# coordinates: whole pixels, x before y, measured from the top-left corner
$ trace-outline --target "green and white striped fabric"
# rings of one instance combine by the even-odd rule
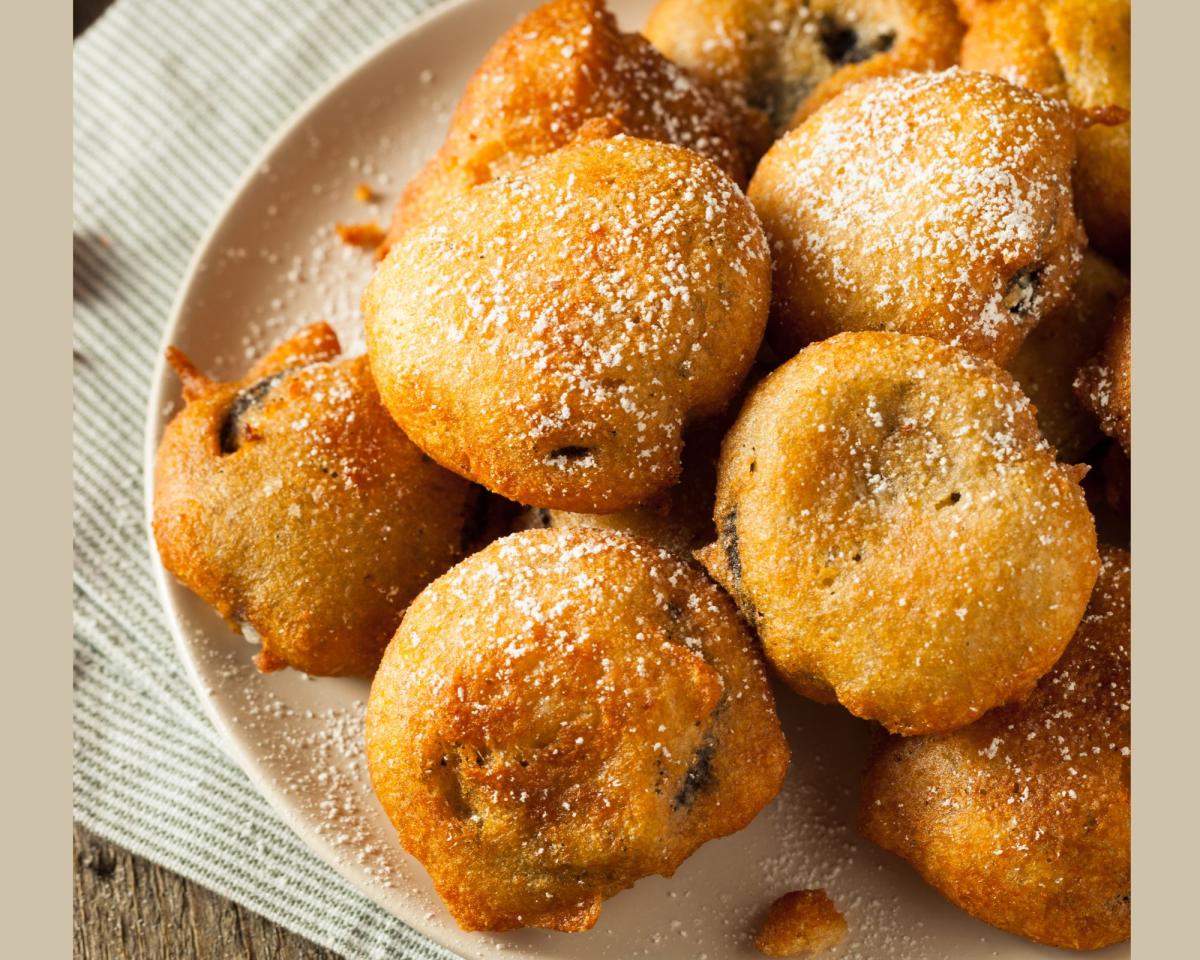
[[[74,811],[91,830],[245,905],[322,945],[353,958],[442,958],[451,956],[369,902],[311,854],[277,817],[225,753],[186,678],[157,599],[142,509],[143,422],[152,367],[171,304],[197,243],[245,168],[267,140],[312,93],[437,0],[190,0],[119,0],[75,45],[74,251],[75,255],[74,506],[75,548]]]

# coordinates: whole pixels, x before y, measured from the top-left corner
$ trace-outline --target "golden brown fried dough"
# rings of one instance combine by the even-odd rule
[[[464,929],[503,930],[527,925],[575,932],[594,925],[603,900],[650,874],[670,875],[702,842],[742,829],[781,788],[788,756],[765,673],[748,633],[727,597],[695,567],[648,541],[605,530],[529,530],[498,541],[455,567],[414,600],[375,677],[367,712],[367,751],[373,786],[407,850],[424,864],[453,916]]]
[[[630,135],[677,144],[708,156],[742,187],[751,173],[741,140],[747,136],[759,142],[765,122],[728,102],[661,55],[641,35],[622,33],[601,0],[551,0],[528,15],[499,39],[473,77],[451,121],[445,144],[400,196],[381,256],[412,226],[432,214],[437,217],[454,196],[568,144],[587,120],[615,118]]]
[[[679,476],[683,427],[721,411],[737,393],[762,338],[770,293],[769,251],[753,210],[736,185],[709,161],[683,148],[620,136],[573,145],[455,199],[435,221],[408,232],[381,265],[362,299],[371,364],[385,404],[409,437],[438,462],[508,498],[529,505],[585,512],[610,512],[642,502],[671,486]]]
[[[1074,124],[1067,106],[989,75],[953,70],[937,73],[908,73],[854,84],[774,145],[759,165],[748,192],[772,244],[775,272],[770,340],[783,355],[840,331],[882,329],[934,337],[1000,363],[1009,362],[1037,321],[1068,301],[1078,272],[1083,235],[1072,208],[1070,175],[1074,157]]]
[[[786,893],[772,903],[762,927],[755,939],[755,947],[764,955],[774,957],[808,956],[831,949],[843,939],[847,931],[847,922],[823,889],[807,889]]]
[[[779,133],[792,128],[851,83],[904,70],[940,70],[956,64],[962,35],[953,0],[660,0],[651,14],[643,33],[668,57],[724,91],[729,98],[766,110]]]
[[[1126,552],[1104,547],[1102,569],[1085,617],[1064,656],[1024,703],[991,712],[975,724],[951,734],[889,741],[869,769],[862,799],[860,826],[869,839],[909,860],[932,886],[978,919],[1039,942],[1072,949],[1094,949],[1128,939],[1130,930],[1130,559]]]
[[[704,425],[689,431],[685,439],[682,461],[682,471],[679,483],[646,503],[609,514],[590,514],[540,508],[527,508],[518,516],[516,527],[520,529],[588,527],[621,531],[649,539],[689,557],[695,550],[712,541],[715,534],[712,518],[716,481],[716,470],[721,441],[732,420],[722,417],[720,423]]]
[[[1102,351],[1093,361],[1080,370],[1075,385],[1079,398],[1097,417],[1104,432],[1118,440],[1128,456],[1131,452],[1131,315],[1130,301],[1127,296],[1118,307]]]
[[[1070,463],[1079,462],[1101,438],[1096,419],[1080,402],[1075,392],[1074,382],[1080,367],[1101,349],[1117,306],[1129,290],[1129,277],[1091,250],[1084,253],[1079,277],[1069,302],[1045,317],[1026,338],[1019,352],[1008,368],[1024,392],[1036,407],[1038,423],[1043,434],[1056,449],[1060,460]]]
[[[994,0],[973,4],[967,12],[969,28],[962,46],[962,64],[965,68],[988,71],[1084,110],[1131,107],[1131,0]],[[1131,125],[1127,120],[1082,127],[1078,133],[1078,162],[1075,173],[1075,198],[1092,244],[1121,263],[1128,262],[1130,229],[1130,165]]]
[[[183,382],[186,406],[166,427],[156,459],[153,530],[164,567],[213,607],[239,632],[248,626],[262,642],[257,664],[264,670],[290,666],[313,675],[371,675],[409,600],[457,559],[464,522],[474,495],[468,483],[430,462],[401,432],[381,405],[365,356],[338,361],[339,345],[331,327],[318,323],[274,350],[240,382],[209,382],[176,350],[169,355]]]
[[[720,539],[697,555],[756,627],[768,658],[792,687],[815,700],[839,701],[854,713],[904,735],[953,729],[1029,692],[1062,653],[1083,614],[1097,571],[1096,535],[1075,468],[1059,464],[1038,431],[1033,409],[1006,373],[967,353],[926,338],[868,332],[843,334],[809,347],[774,372],[752,393],[721,448],[715,517]]]

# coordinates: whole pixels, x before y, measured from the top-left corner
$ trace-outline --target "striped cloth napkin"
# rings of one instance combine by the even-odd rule
[[[152,367],[170,307],[198,241],[246,167],[268,139],[311,94],[438,0],[191,0],[119,0],[74,46],[74,190],[75,317],[74,414],[74,812],[87,828],[218,892],[323,945],[352,958],[446,958],[450,955],[369,902],[308,851],[270,809],[223,749],[188,682],[157,599],[143,513],[143,425]]]

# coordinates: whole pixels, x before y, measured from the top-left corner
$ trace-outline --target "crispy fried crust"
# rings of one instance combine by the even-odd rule
[[[755,939],[755,947],[764,955],[774,957],[790,957],[811,955],[831,949],[843,939],[847,931],[847,922],[823,889],[805,889],[786,893],[771,904],[764,922]]]
[[[743,828],[781,788],[788,757],[762,664],[732,603],[693,566],[649,541],[603,530],[527,530],[496,542],[435,582],[413,603],[374,680],[367,711],[367,752],[373,786],[407,850],[424,864],[452,915],[464,929],[503,930],[527,925],[577,932],[595,924],[602,900],[649,874],[670,875],[702,842]]]
[[[437,216],[453,196],[502,175],[567,144],[587,120],[613,117],[630,135],[677,144],[709,157],[743,187],[751,170],[742,138],[761,143],[764,120],[724,99],[663,57],[641,35],[622,33],[601,0],[551,0],[528,15],[498,40],[470,82],[452,119],[445,144],[402,193],[380,256],[384,255],[406,230],[432,214]]]
[[[1129,279],[1125,274],[1099,255],[1089,250],[1085,252],[1078,280],[1069,302],[1045,317],[1023,342],[1021,349],[1008,368],[1022,389],[1036,407],[1038,423],[1044,436],[1056,448],[1059,459],[1070,463],[1079,462],[1102,437],[1095,416],[1085,408],[1076,395],[1074,383],[1080,367],[1101,349],[1119,302],[1129,293]]]
[[[859,823],[869,839],[909,860],[932,886],[977,918],[1038,942],[1074,949],[1094,949],[1128,939],[1130,927],[1130,559],[1126,552],[1105,547],[1100,576],[1083,622],[1063,657],[1024,703],[991,712],[974,725],[952,734],[887,742],[868,770]]]
[[[769,251],[754,212],[735,184],[710,162],[682,148],[620,136],[575,144],[457,198],[435,222],[409,232],[379,268],[362,299],[371,364],[385,404],[409,436],[438,462],[512,500],[531,505],[586,512],[610,512],[645,501],[673,484],[679,475],[683,427],[721,411],[736,394],[761,342],[769,300]]]
[[[1128,296],[1118,306],[1110,330],[1099,355],[1079,371],[1075,386],[1079,398],[1097,417],[1104,432],[1118,440],[1127,455],[1131,455],[1131,313],[1130,300]]]
[[[249,626],[261,641],[260,668],[271,669],[288,665],[314,675],[371,675],[412,596],[457,559],[464,520],[474,495],[468,483],[430,462],[399,430],[381,405],[365,357],[336,361],[339,346],[331,327],[318,323],[270,352],[240,382],[209,382],[176,350],[171,359],[183,378],[186,406],[166,427],[156,458],[153,531],[163,563],[172,574],[216,609],[238,633]]]
[[[968,10],[969,27],[962,46],[962,67],[992,72],[1080,108],[1131,107],[1131,0],[993,0],[973,3]],[[1075,195],[1091,244],[1123,264],[1128,262],[1130,235],[1130,167],[1131,123],[1127,122],[1086,126],[1078,132],[1078,163],[1075,174]]]
[[[714,577],[733,594],[746,617],[756,626],[767,656],[792,687],[816,700],[840,700],[850,711],[906,735],[964,726],[992,707],[1024,696],[1056,661],[1080,621],[1097,573],[1096,535],[1075,468],[1061,465],[1039,434],[1032,407],[1006,373],[966,353],[928,339],[888,333],[852,333],[812,345],[772,374],[752,394],[721,448],[715,516],[719,540],[698,555]]]
[[[1083,234],[1072,209],[1071,172],[1074,156],[1074,122],[1067,107],[990,75],[953,70],[937,73],[910,73],[854,84],[774,145],[759,165],[748,192],[772,244],[775,271],[770,340],[785,357],[807,343],[846,330],[883,329],[935,337],[1001,363],[1009,362],[1038,320],[1068,301],[1078,272]]]
[[[766,110],[780,134],[796,125],[846,87],[861,80],[908,70],[940,70],[956,64],[963,31],[952,0],[673,0],[659,0],[642,32],[669,58],[726,92],[727,96]]]

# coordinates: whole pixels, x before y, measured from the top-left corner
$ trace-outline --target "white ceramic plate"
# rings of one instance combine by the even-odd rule
[[[856,836],[853,826],[859,779],[871,733],[839,708],[821,707],[779,690],[780,709],[794,752],[785,791],[744,832],[705,845],[669,879],[648,877],[606,903],[596,928],[581,935],[528,930],[499,936],[462,933],[446,913],[419,864],[403,852],[369,788],[360,739],[366,681],[306,678],[290,670],[261,677],[250,662],[255,648],[233,634],[211,610],[159,570],[160,592],[183,657],[209,714],[238,762],[282,817],[320,857],[373,900],[418,930],[467,958],[754,957],[750,934],[768,902],[789,889],[824,886],[847,915],[851,935],[832,956],[895,960],[1052,957],[1061,952],[1037,947],[972,920],[926,887],[906,865]],[[459,0],[418,21],[328,88],[291,122],[247,174],[197,254],[164,337],[213,375],[239,375],[263,347],[299,326],[323,318],[334,324],[348,349],[362,349],[357,300],[372,267],[370,257],[338,243],[332,224],[377,216],[384,224],[398,190],[440,142],[452,107],[489,45],[535,0]],[[160,362],[153,386],[146,447],[147,489],[152,483],[153,454],[163,425],[178,404],[177,383]],[[651,0],[614,0],[612,6],[628,30],[642,24]],[[383,195],[378,209],[367,208],[353,198],[354,186],[364,180]],[[1095,956],[1126,957],[1125,946]]]

